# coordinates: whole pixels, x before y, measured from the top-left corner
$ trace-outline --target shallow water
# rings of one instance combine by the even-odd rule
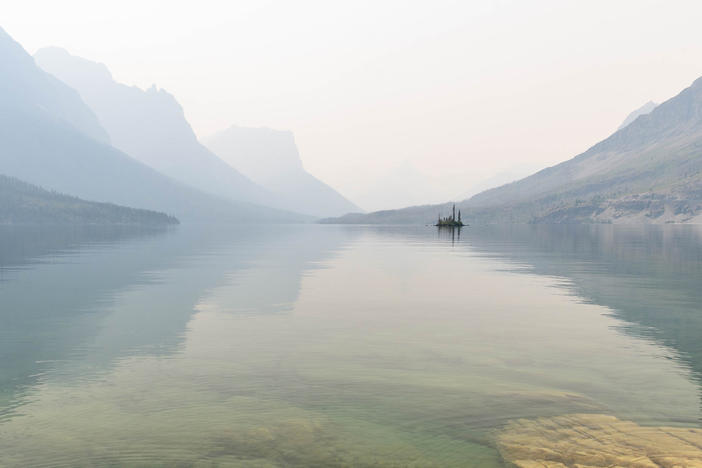
[[[0,466],[503,466],[494,435],[518,418],[543,418],[578,413],[607,414],[642,425],[700,427],[702,352],[702,228],[690,226],[519,226],[466,228],[460,233],[425,227],[310,226],[182,227],[168,230],[1,228],[0,240]]]

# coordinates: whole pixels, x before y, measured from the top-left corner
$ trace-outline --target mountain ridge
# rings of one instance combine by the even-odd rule
[[[658,104],[652,101],[648,101],[648,102],[639,108],[629,113],[617,130],[621,130],[623,128],[627,126],[639,117],[639,116],[648,114],[656,108]]]
[[[204,139],[203,143],[213,152],[255,182],[282,198],[287,199],[289,208],[307,214],[317,216],[333,216],[361,210],[355,204],[347,199],[337,191],[305,170],[292,132],[271,129],[266,127],[250,128],[233,125]]]
[[[95,115],[82,101],[76,91],[49,74],[25,73],[18,72],[36,67],[34,59],[0,26],[0,55],[3,59],[3,64],[10,73],[5,73],[0,82],[0,105],[16,108],[31,105],[38,112],[44,112],[55,117],[60,109],[62,120],[99,142],[104,143],[109,143],[109,136],[99,123]],[[17,89],[22,89],[24,93],[18,93]]]
[[[109,145],[99,130],[101,126],[97,118],[74,90],[39,68],[29,54],[3,31],[0,35],[0,61],[5,67],[0,79],[0,172],[38,186],[84,199],[164,212],[177,217],[182,221],[201,222],[300,222],[310,219],[304,216],[242,202],[233,202],[209,195],[167,177]]]
[[[178,224],[178,219],[163,213],[147,210],[131,208],[109,203],[101,203],[84,200],[76,197],[45,190],[35,185],[26,183],[18,179],[0,174],[0,224],[91,224],[146,225],[165,225]]]
[[[73,55],[61,48],[49,47],[38,50],[34,57],[41,68],[76,89],[82,98],[93,111],[107,131],[114,146],[143,163],[176,180],[210,194],[228,199],[278,207],[284,206],[273,194],[256,184],[202,145],[185,117],[183,108],[172,94],[153,85],[147,89],[125,85],[114,80],[108,68],[103,64]]]
[[[573,222],[638,223],[702,222],[702,78],[698,78],[687,88],[655,108],[648,114],[639,116],[632,122],[573,158],[517,181],[484,191],[457,204],[463,212],[465,219],[483,223],[498,222]],[[399,222],[430,223],[447,203],[425,207],[415,207],[364,216],[352,215],[324,222],[360,223]]]

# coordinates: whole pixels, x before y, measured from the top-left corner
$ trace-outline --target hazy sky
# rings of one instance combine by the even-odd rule
[[[306,168],[353,199],[369,191],[369,182],[395,167],[410,165],[426,175],[445,177],[447,192],[460,193],[479,180],[514,165],[534,164],[549,165],[574,156],[613,131],[630,111],[650,100],[662,102],[702,75],[702,1],[447,1],[365,1],[173,1],[125,0],[106,2],[75,0],[50,1],[4,0],[0,4],[0,24],[31,53],[47,45],[62,46],[74,54],[105,63],[118,81],[146,88],[154,83],[177,96],[196,132],[202,137],[232,124],[293,130]]]

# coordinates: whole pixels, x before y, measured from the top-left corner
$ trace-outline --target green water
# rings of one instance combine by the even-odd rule
[[[259,467],[290,466],[504,466],[494,445],[494,433],[510,420],[582,412],[603,413],[649,425],[700,426],[702,355],[702,227],[531,226],[473,227],[454,233],[427,227],[310,226],[182,227],[167,230],[10,228],[0,229],[0,466],[214,466]]]

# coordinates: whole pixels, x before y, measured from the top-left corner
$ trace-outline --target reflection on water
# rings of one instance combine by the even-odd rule
[[[526,267],[530,273],[568,278],[569,282],[566,286],[584,300],[608,307],[612,315],[620,319],[618,328],[629,335],[655,341],[675,351],[677,360],[691,370],[693,378],[702,385],[702,274],[702,227],[698,226],[541,226],[498,226],[484,227],[473,232],[469,242],[472,248]]]
[[[462,227],[449,227],[441,226],[436,229],[439,239],[443,239],[450,240],[451,244],[454,245],[458,242],[460,243],[461,237]]]
[[[700,416],[699,373],[701,369],[699,299],[701,240],[695,228],[533,227],[468,228],[450,235],[432,228],[332,226],[201,228],[183,226],[165,231],[23,231],[11,228],[0,232],[0,321],[0,466],[59,465],[196,466],[503,466],[493,434],[519,418],[544,418],[576,413],[603,413],[649,425],[698,425]]]
[[[102,316],[100,310],[105,301],[109,301],[111,291],[139,282],[140,267],[149,260],[139,255],[140,265],[132,265],[125,261],[125,253],[111,247],[120,243],[132,243],[143,248],[143,242],[165,233],[161,230],[140,230],[132,228],[101,228],[93,227],[77,228],[57,227],[53,228],[1,227],[0,232],[0,297],[1,304],[0,353],[2,360],[0,370],[0,414],[4,414],[16,395],[37,382],[45,371],[65,360],[81,346],[86,338],[95,335]],[[101,353],[101,348],[97,347],[95,351]]]
[[[3,228],[0,232],[0,270],[7,284],[0,283],[1,318],[0,349],[3,364],[0,368],[0,402],[16,401],[17,394],[49,372],[53,375],[101,370],[123,356],[137,353],[166,354],[174,352],[182,342],[186,325],[195,311],[194,307],[205,292],[251,262],[284,252],[279,266],[289,272],[257,303],[249,304],[256,296],[248,294],[237,304],[242,307],[252,306],[257,311],[276,310],[295,300],[299,282],[299,270],[334,247],[328,240],[311,248],[290,249],[288,244],[296,237],[289,232],[275,234],[267,230],[230,228],[225,232],[215,229],[147,230],[126,227],[110,228],[87,227],[79,228],[54,227],[50,228]],[[8,411],[7,403],[0,413]]]

